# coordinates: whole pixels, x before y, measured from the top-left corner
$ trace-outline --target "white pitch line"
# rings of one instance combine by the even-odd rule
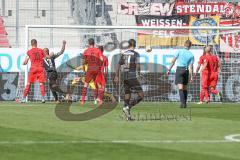
[[[240,134],[233,134],[235,135],[231,135],[225,136],[225,140],[231,141],[240,142]]]
[[[226,140],[110,140],[102,141],[84,140],[81,140],[77,141],[0,141],[0,145],[25,145],[44,144],[122,144],[147,143],[161,143],[165,144],[184,143],[240,143],[240,141]]]

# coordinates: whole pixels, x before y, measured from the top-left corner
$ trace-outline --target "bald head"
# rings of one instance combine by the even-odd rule
[[[37,40],[36,39],[32,39],[31,42],[31,46],[33,47],[37,47]]]
[[[209,45],[205,47],[205,52],[207,53],[211,53],[212,51],[212,46]]]

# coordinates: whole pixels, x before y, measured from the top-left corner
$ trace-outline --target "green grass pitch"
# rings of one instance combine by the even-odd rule
[[[82,121],[69,122],[63,121],[57,118],[54,111],[55,104],[51,103],[42,104],[36,103],[19,104],[12,102],[0,102],[0,160],[81,160],[122,160],[126,159],[135,160],[148,160],[153,159],[160,160],[235,160],[240,159],[240,143],[236,141],[227,141],[224,136],[240,134],[240,104],[236,103],[230,104],[212,104],[198,105],[191,103],[188,109],[180,109],[178,103],[143,103],[134,108],[132,112],[138,120],[127,122],[121,118],[121,105],[109,113],[99,118],[84,122]],[[73,113],[85,112],[94,108],[90,104],[83,107],[76,103],[71,108]],[[240,142],[240,136],[236,137]],[[154,113],[158,115],[153,116]]]

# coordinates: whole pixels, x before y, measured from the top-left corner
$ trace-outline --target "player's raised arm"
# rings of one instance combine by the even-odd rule
[[[27,65],[29,60],[29,56],[27,55],[24,60],[23,65]]]
[[[53,55],[53,58],[57,58],[63,54],[65,50],[66,46],[66,41],[64,40],[63,39],[61,51]]]

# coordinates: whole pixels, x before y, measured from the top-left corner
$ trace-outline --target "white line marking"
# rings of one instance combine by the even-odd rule
[[[109,140],[103,141],[85,140],[81,140],[77,141],[0,141],[0,145],[13,145],[17,144],[21,145],[25,145],[44,144],[128,144],[133,143],[131,144],[138,143],[163,143],[167,144],[182,143],[240,143],[240,139],[239,141],[233,140]]]
[[[240,142],[240,134],[234,134],[236,135],[231,135],[225,136],[225,140],[237,142]],[[238,138],[237,139],[237,137],[238,137]]]

